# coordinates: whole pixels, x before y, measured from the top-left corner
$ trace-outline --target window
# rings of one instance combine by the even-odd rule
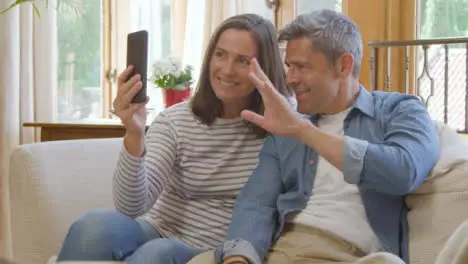
[[[342,12],[342,0],[322,0],[318,1],[306,0],[283,0],[279,2],[279,7],[277,12],[276,27],[280,28],[284,27],[288,23],[297,15],[321,9],[330,9]]]
[[[56,102],[57,116],[60,121],[81,120],[91,120],[107,118],[114,118],[108,113],[117,92],[116,77],[126,68],[126,38],[128,33],[144,29],[149,32],[149,51],[148,70],[150,71],[155,60],[161,59],[174,54],[172,41],[174,29],[173,21],[174,1],[168,0],[69,0],[60,2],[57,23],[58,59],[59,57],[57,98]],[[195,67],[193,75],[196,83],[203,52],[201,51],[203,31],[205,0],[189,0],[188,4],[191,11],[187,16],[187,25],[185,38],[191,40],[191,45],[184,45],[184,52],[183,65],[189,64]],[[280,2],[278,27],[282,26],[296,15],[296,11],[309,11],[319,8],[329,8],[341,11],[341,0],[310,1],[306,0],[285,0]],[[150,100],[148,107],[152,110],[148,121],[164,109],[161,90],[148,82],[147,89]],[[246,12],[251,12],[255,9],[266,6],[264,2],[260,5],[254,5],[248,1],[242,8]],[[273,18],[273,12],[269,9],[264,9],[261,14]]]
[[[152,66],[155,60],[158,60],[170,56],[172,53],[172,39],[171,35],[172,23],[172,0],[131,0],[132,3],[130,7],[131,8],[130,31],[147,30],[149,34],[148,75],[148,79],[150,78]],[[152,120],[155,115],[162,111],[164,108],[161,89],[155,86],[148,80],[147,87],[147,93],[150,98],[147,108],[150,112],[150,116],[148,116],[148,120]],[[114,93],[112,98],[115,98],[116,94]]]
[[[92,120],[112,117],[107,113],[116,94],[116,79],[118,74],[126,68],[126,38],[128,33],[144,29],[149,32],[149,49],[148,70],[151,71],[151,66],[155,60],[171,55],[172,0],[71,0],[69,1],[61,1],[57,15],[57,32],[59,67],[58,65],[57,116],[60,121],[81,120]],[[154,113],[160,112],[163,108],[161,90],[148,83],[148,94],[151,98],[148,108],[152,108]]]
[[[102,35],[101,28],[103,9],[101,0],[84,0],[82,1],[61,1],[57,15],[58,66],[57,105],[57,116],[59,120],[73,120],[89,118],[102,118],[102,76],[101,69],[102,61],[101,57],[102,53],[101,43]]]
[[[419,37],[423,39],[429,38],[452,37],[462,37],[468,35],[468,16],[465,15],[468,13],[468,0],[420,0],[420,33]]]
[[[341,12],[342,6],[341,2],[343,1],[341,0],[323,0],[319,1],[303,0],[296,0],[296,5],[297,15],[304,13],[310,12],[314,10],[325,9],[331,9],[336,11]]]
[[[468,33],[468,0],[419,0],[419,20],[418,39],[424,39],[467,37]],[[465,129],[465,105],[466,83],[466,45],[452,44],[448,46],[449,71],[448,78],[448,124],[455,129]],[[434,81],[434,95],[429,103],[428,111],[433,118],[442,121],[444,120],[444,90],[445,68],[445,48],[441,45],[431,45],[427,51],[427,71]],[[430,79],[426,73],[423,74],[424,62],[424,53],[421,47],[417,54],[417,71],[416,78],[420,77],[419,89],[425,99],[430,93],[431,83]]]

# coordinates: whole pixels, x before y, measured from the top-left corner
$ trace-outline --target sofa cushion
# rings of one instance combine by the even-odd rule
[[[468,263],[468,220],[467,220],[455,230],[448,240],[445,244],[441,252],[439,253],[435,264],[464,264]]]
[[[56,261],[57,257],[58,256],[52,256],[47,263],[48,264],[122,264],[125,262],[117,261],[62,261],[58,262]]]
[[[466,141],[451,128],[439,122],[435,122],[440,138],[440,156],[438,161],[425,182],[413,193],[407,196],[406,200],[409,210],[408,216],[409,232],[409,251],[411,264],[422,264],[433,263],[449,237],[464,220],[468,219],[468,175],[468,145]]]
[[[13,259],[22,264],[31,264],[46,263],[50,257],[57,254],[69,227],[77,218],[89,210],[100,207],[112,208],[112,177],[122,145],[122,139],[118,138],[100,139],[56,141],[22,145],[13,151],[10,161],[9,187],[11,200],[11,223]]]

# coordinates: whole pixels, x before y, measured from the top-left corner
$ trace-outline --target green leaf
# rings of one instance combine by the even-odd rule
[[[40,13],[38,8],[36,4],[35,5],[34,0],[17,0],[14,2],[9,6],[5,9],[1,11],[0,10],[0,15],[5,13],[12,9],[13,8],[19,5],[24,3],[28,3],[28,2],[32,4],[35,12],[38,16],[39,17],[40,17]],[[46,6],[48,6],[48,0],[46,0]]]
[[[32,4],[34,11],[37,15],[40,18],[40,14],[38,6],[34,2],[39,0],[17,0],[11,4],[5,9],[0,11],[0,15],[5,13],[12,9],[13,8],[21,4],[28,3]],[[77,0],[68,0],[64,2],[66,2],[66,6],[67,8],[71,8],[75,13],[75,15],[79,15],[80,13],[80,5]],[[62,1],[63,0],[57,0],[57,10],[60,10],[60,5]],[[49,8],[49,0],[45,0],[46,9],[47,8]]]
[[[0,10],[0,14],[3,14],[7,12],[16,6],[22,3],[26,2],[26,0],[17,0],[14,2],[9,6],[5,9],[1,11]]]
[[[35,12],[40,19],[40,14],[39,10],[37,6],[33,1],[32,4]]]

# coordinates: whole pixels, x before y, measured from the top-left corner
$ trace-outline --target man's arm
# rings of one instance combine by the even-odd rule
[[[423,182],[435,164],[439,154],[439,142],[437,133],[432,121],[422,103],[416,97],[406,97],[389,113],[386,126],[384,141],[378,145],[367,141],[346,136],[340,137],[326,134],[309,122],[303,124],[303,129],[299,136],[299,140],[306,144],[327,160],[338,169],[342,169],[346,182],[358,184],[364,188],[373,189],[380,192],[398,195],[403,195],[412,191]]]
[[[300,133],[298,133],[297,139],[305,144],[310,148],[314,150],[318,155],[326,159],[328,162],[341,171],[343,166],[343,152],[345,144],[344,137],[328,134],[324,132],[307,120],[303,120],[301,126],[299,129]]]
[[[250,264],[261,264],[271,245],[276,228],[278,215],[277,210],[277,200],[283,188],[280,174],[279,163],[274,136],[269,136],[266,141],[260,153],[258,166],[257,167],[237,198],[232,220],[230,227],[228,231],[226,241],[218,250],[218,260],[222,259],[224,263],[230,263],[235,260],[248,260]]]

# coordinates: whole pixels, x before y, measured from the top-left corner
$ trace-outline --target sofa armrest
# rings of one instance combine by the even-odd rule
[[[122,143],[122,138],[113,138],[109,139],[96,139],[56,141],[21,145],[13,151],[10,158],[9,189],[10,193],[13,258],[20,263],[46,263],[47,259],[58,252],[69,227],[74,220],[88,210],[99,207],[112,208],[112,178]]]

